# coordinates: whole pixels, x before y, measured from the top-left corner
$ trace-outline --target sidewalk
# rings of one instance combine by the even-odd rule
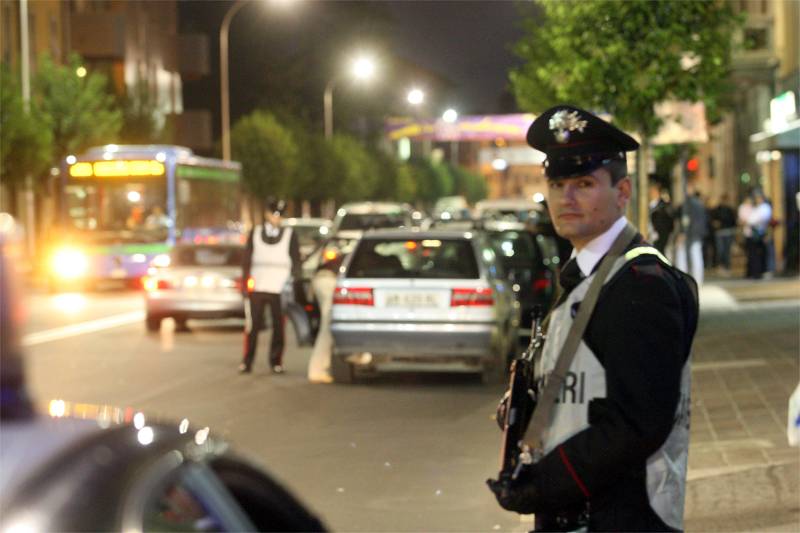
[[[800,531],[800,449],[788,447],[786,434],[788,399],[800,379],[798,360],[800,349],[800,279],[742,280],[711,278],[701,289],[701,320],[695,342],[692,372],[692,417],[685,527],[689,531]]]

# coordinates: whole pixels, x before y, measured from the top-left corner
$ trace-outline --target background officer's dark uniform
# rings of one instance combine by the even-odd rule
[[[525,467],[512,492],[511,500],[502,500],[493,481],[490,485],[505,508],[523,513],[536,513],[536,530],[570,530],[588,512],[588,528],[592,531],[663,531],[672,529],[656,514],[648,489],[648,459],[661,449],[679,423],[686,441],[681,448],[688,452],[688,405],[679,406],[679,402],[688,400],[686,366],[698,318],[697,302],[693,282],[656,255],[645,252],[629,261],[604,284],[583,338],[589,354],[602,366],[605,394],[587,395],[585,404],[566,394],[559,395],[562,402],[572,402],[575,410],[586,409],[587,425],[559,442],[539,461]],[[585,175],[615,159],[624,161],[624,152],[637,144],[621,131],[582,110],[563,105],[541,114],[528,133],[528,142],[548,155],[548,177],[552,179]],[[588,119],[581,132],[575,125],[571,144],[551,151],[544,147],[553,142],[547,123],[555,110],[565,108],[580,111],[579,118]],[[561,306],[570,305],[573,319],[581,302],[569,298],[569,294],[584,278],[573,258],[565,266],[560,278],[564,291],[554,312]],[[642,235],[637,235],[628,251],[643,245]],[[683,480],[673,480],[678,491],[683,489]],[[550,431],[558,432],[552,420]]]
[[[244,303],[249,306],[248,326],[250,331],[245,330],[245,349],[242,363],[240,367],[240,372],[249,372],[252,366],[258,339],[259,331],[263,326],[265,307],[269,306],[273,331],[270,349],[269,360],[272,370],[278,373],[283,372],[282,361],[285,342],[285,317],[282,310],[281,301],[281,287],[276,287],[268,292],[260,290],[256,279],[256,290],[244,296],[250,301]],[[297,283],[300,279],[300,270],[301,266],[298,240],[296,234],[290,229],[282,227],[277,229],[277,234],[270,236],[267,232],[267,223],[251,229],[247,242],[243,264],[243,279],[246,284],[254,268],[253,261],[254,251],[258,246],[254,239],[259,239],[268,245],[277,245],[284,237],[285,232],[291,232],[287,251],[281,251],[277,253],[288,253],[288,259],[291,264],[291,274],[295,282],[295,292],[297,292]]]

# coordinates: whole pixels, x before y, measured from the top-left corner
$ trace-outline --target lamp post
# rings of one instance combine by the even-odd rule
[[[237,0],[228,10],[223,19],[220,30],[220,71],[221,105],[222,153],[223,161],[229,161],[231,157],[230,126],[229,77],[228,57],[229,31],[231,22],[233,18],[245,4],[247,0]]]
[[[323,96],[324,116],[324,134],[326,139],[331,139],[333,132],[333,110],[332,105],[333,91],[340,77],[335,75],[326,85]],[[367,80],[373,77],[375,72],[375,63],[367,56],[360,56],[353,62],[352,69],[353,76],[358,80]]]
[[[459,142],[457,138],[450,141],[450,163],[455,166],[458,165],[459,151]],[[446,123],[451,124],[455,124],[458,119],[458,113],[454,108],[449,108],[442,114],[442,120]]]

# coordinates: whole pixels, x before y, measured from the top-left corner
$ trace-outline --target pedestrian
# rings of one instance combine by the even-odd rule
[[[244,356],[239,368],[239,373],[251,373],[259,332],[263,328],[266,306],[270,310],[272,334],[269,356],[269,363],[273,374],[285,373],[282,361],[285,341],[285,317],[281,303],[281,294],[287,282],[292,278],[295,297],[298,301],[304,301],[300,284],[300,261],[298,240],[291,227],[282,227],[281,219],[285,204],[281,199],[269,198],[264,202],[264,223],[253,228],[249,235],[244,255],[243,270],[246,321],[245,326]]]
[[[710,212],[710,218],[715,233],[717,257],[720,273],[724,275],[729,275],[731,267],[730,255],[731,247],[735,237],[737,216],[735,210],[730,204],[730,198],[727,193],[723,193],[720,198],[718,205]]]
[[[639,144],[625,133],[583,109],[559,105],[540,114],[527,133],[528,144],[546,154],[545,167],[552,219],[559,234],[571,241],[575,250],[559,276],[563,291],[549,317],[549,327],[541,356],[534,361],[535,384],[547,384],[570,330],[599,269],[612,267],[608,275],[597,279],[602,287],[581,340],[568,343],[577,347],[567,373],[552,383],[561,385],[558,400],[545,407],[540,400],[536,409],[553,408],[542,437],[543,446],[508,484],[492,480],[488,482],[502,508],[524,514],[535,513],[536,531],[569,530],[587,526],[590,531],[660,531],[682,529],[689,435],[690,377],[690,351],[698,316],[696,288],[691,279],[676,269],[629,224],[624,214],[633,187],[627,172],[625,152],[635,150]],[[624,250],[612,263],[602,261],[610,249]]]
[[[319,310],[320,316],[319,329],[313,347],[308,369],[308,380],[313,383],[331,383],[333,380],[331,372],[331,359],[333,347],[333,339],[331,331],[331,317],[333,297],[336,285],[336,273],[340,262],[335,260],[322,263],[312,279],[312,286]]]
[[[746,251],[746,277],[752,279],[760,279],[766,270],[767,250],[766,240],[770,222],[772,218],[772,211],[763,194],[759,189],[752,192],[752,198],[745,200],[739,210],[739,217],[743,227],[743,233],[746,239],[745,247]]]
[[[650,237],[654,245],[662,254],[665,253],[667,244],[672,233],[674,225],[674,220],[670,204],[664,199],[661,185],[656,182],[651,182],[649,188],[649,198],[650,220],[652,228],[652,233]]]
[[[704,277],[703,243],[708,230],[708,217],[705,206],[702,201],[699,194],[690,191],[683,206],[678,210],[681,215],[681,224],[682,230],[680,236],[675,245],[675,266],[679,269],[692,275],[698,285],[702,285]]]

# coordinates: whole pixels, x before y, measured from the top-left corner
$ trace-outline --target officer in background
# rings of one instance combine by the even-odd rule
[[[525,467],[510,486],[489,479],[488,484],[503,508],[523,514],[536,513],[536,530],[570,530],[586,526],[590,531],[661,531],[682,529],[689,433],[690,379],[690,350],[698,319],[696,287],[690,278],[673,267],[638,233],[615,263],[603,287],[554,408],[544,438],[544,455]],[[541,358],[535,362],[536,383],[542,384],[553,369],[578,308],[603,257],[628,223],[623,214],[632,193],[625,152],[637,149],[638,143],[620,130],[584,110],[562,104],[541,114],[528,130],[527,143],[546,154],[545,171],[548,182],[550,212],[558,234],[570,240],[575,249],[559,277],[563,292],[552,312]]]
[[[243,272],[246,320],[245,327],[245,353],[239,368],[239,373],[251,373],[259,332],[264,323],[265,307],[269,306],[273,331],[270,349],[269,362],[273,373],[281,374],[285,371],[282,363],[285,334],[285,318],[281,304],[281,294],[287,281],[293,277],[295,297],[300,301],[304,301],[298,293],[301,267],[298,240],[291,227],[281,227],[281,218],[286,202],[269,197],[264,204],[264,223],[252,229],[248,238],[243,263]]]

